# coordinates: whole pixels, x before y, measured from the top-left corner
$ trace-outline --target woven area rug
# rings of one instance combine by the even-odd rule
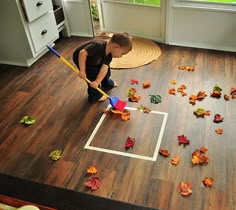
[[[120,58],[114,58],[109,66],[113,69],[127,69],[134,68],[148,64],[153,61],[158,59],[158,58],[161,54],[161,50],[159,46],[154,42],[150,40],[142,38],[135,38],[137,37],[133,38],[133,47],[131,51],[126,55],[125,55]]]

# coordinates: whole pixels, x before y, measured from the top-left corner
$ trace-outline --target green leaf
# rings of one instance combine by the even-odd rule
[[[160,95],[150,95],[150,102],[156,104],[163,102],[162,101],[162,99]]]
[[[21,124],[31,125],[35,123],[36,121],[33,117],[29,116],[24,116],[20,121]]]
[[[204,117],[205,113],[205,110],[202,108],[198,108],[198,109],[194,111],[194,114],[199,117]]]
[[[220,86],[216,84],[213,89],[213,91],[217,92],[221,92],[223,90],[219,87]]]
[[[57,150],[52,150],[54,151],[50,152],[49,157],[50,159],[55,161],[60,159],[61,158],[62,150],[55,149]]]

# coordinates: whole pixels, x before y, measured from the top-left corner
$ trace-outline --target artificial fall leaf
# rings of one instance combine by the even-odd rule
[[[206,110],[204,114],[207,116],[210,116],[211,112],[210,110]]]
[[[113,108],[111,108],[110,111],[114,114],[121,115],[121,119],[124,121],[128,121],[130,118],[130,112],[127,110],[120,110]]]
[[[193,105],[196,103],[197,97],[197,96],[192,94],[189,98],[189,103]]]
[[[30,116],[26,116],[22,117],[22,119],[20,121],[21,124],[30,125],[34,124],[36,121],[36,119],[34,117]]]
[[[141,98],[141,96],[135,94],[135,95],[129,97],[128,100],[131,102],[138,102]]]
[[[176,90],[174,88],[170,88],[168,92],[170,94],[175,95],[176,94]]]
[[[223,129],[221,128],[219,128],[214,131],[218,134],[222,134],[223,133]]]
[[[190,143],[190,139],[189,141],[186,136],[182,135],[180,136],[178,136],[179,145],[180,144],[185,144],[183,145],[188,144]]]
[[[177,80],[171,80],[170,83],[173,84],[177,84]]]
[[[178,66],[179,70],[183,70],[194,71],[194,67],[190,66],[179,66],[179,68]]]
[[[193,112],[197,117],[204,117],[205,115],[205,110],[203,108],[199,108]]]
[[[186,66],[178,66],[178,69],[181,70],[185,70],[186,68]]]
[[[171,163],[176,166],[180,161],[180,157],[179,156],[175,156],[177,157],[173,157],[171,160]]]
[[[159,95],[149,95],[150,97],[150,102],[156,104],[163,102],[162,101],[162,97]]]
[[[186,96],[187,94],[187,93],[183,91],[187,88],[185,84],[182,84],[179,88],[178,86],[177,92],[180,92],[182,96]]]
[[[142,85],[143,88],[149,88],[151,85],[151,83],[147,81],[145,82],[143,82]]]
[[[182,181],[181,181],[177,189],[177,190],[181,195],[186,196],[190,195],[192,192],[191,187],[191,183],[185,183]]]
[[[221,96],[221,92],[214,91],[211,93],[211,97],[216,98],[220,98]]]
[[[195,164],[199,164],[208,163],[209,162],[209,158],[206,156],[202,154],[200,150],[196,149],[192,154],[192,164],[197,165]]]
[[[205,186],[210,187],[211,187],[214,181],[214,179],[209,177],[205,177],[204,181],[203,179],[202,181]]]
[[[179,88],[178,86],[177,92],[183,92],[183,90],[185,90],[187,88],[186,85],[182,84]]]
[[[203,99],[208,95],[204,92],[206,91],[199,91],[197,95],[197,100],[201,100]]]
[[[123,114],[123,110],[119,110],[114,108],[111,108],[110,111],[114,114],[118,114],[122,115]]]
[[[166,150],[160,149],[159,152],[160,154],[166,157],[170,156],[170,152],[169,154],[168,150]]]
[[[231,90],[231,94],[230,92],[232,99],[235,99],[236,97],[236,88],[232,87]]]
[[[213,92],[211,93],[211,97],[218,98],[222,97],[221,96],[221,92],[223,90],[219,87],[220,86],[216,84],[213,88]]]
[[[200,148],[200,152],[205,153],[209,150],[204,146]]]
[[[137,92],[136,88],[130,88],[130,89],[126,91],[126,94],[128,97],[133,95]]]
[[[137,84],[138,84],[138,80],[131,78],[131,80],[130,80],[132,85]]]
[[[130,102],[138,102],[141,98],[142,97],[136,94],[137,90],[134,88],[130,88],[126,93]]]
[[[190,66],[188,66],[185,68],[189,71],[194,71],[194,67]]]
[[[90,177],[86,183],[85,181],[85,186],[89,187],[91,190],[95,190],[99,188],[101,185],[100,181],[98,177]]]
[[[121,116],[121,118],[123,121],[127,121],[130,120],[130,112],[126,110],[123,110],[123,112]]]
[[[135,143],[135,138],[127,137],[126,143],[125,144],[125,148],[128,149],[132,147],[132,149]]]
[[[88,175],[89,173],[90,175],[95,174],[98,172],[96,165],[91,165],[89,166],[88,167],[86,171]]]
[[[230,95],[224,94],[224,98],[227,102],[228,101],[230,97],[228,96]]]
[[[62,150],[57,149],[52,151],[51,151],[49,155],[49,157],[50,159],[55,161],[60,159],[61,158]]]
[[[218,123],[223,121],[225,119],[219,114],[215,114],[213,122]]]
[[[150,113],[151,111],[151,109],[142,105],[137,109],[145,113]]]

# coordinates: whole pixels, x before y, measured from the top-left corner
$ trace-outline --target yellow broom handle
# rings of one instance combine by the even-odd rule
[[[79,75],[79,70],[76,68],[64,58],[61,56],[60,57],[61,61],[68,66],[68,67]],[[97,87],[96,89],[105,96],[108,97],[109,97],[109,95],[99,88]],[[89,79],[85,78],[84,80],[90,84],[91,82]]]

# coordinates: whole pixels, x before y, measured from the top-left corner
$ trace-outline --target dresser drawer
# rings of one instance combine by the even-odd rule
[[[27,18],[30,23],[39,17],[48,12],[48,11],[53,9],[52,1],[50,0],[22,0],[22,1]]]
[[[28,24],[28,29],[29,27],[30,34],[35,51],[36,52],[40,51],[43,48],[49,43],[59,37],[59,35],[56,23],[55,18],[53,11],[50,11],[38,19]]]

